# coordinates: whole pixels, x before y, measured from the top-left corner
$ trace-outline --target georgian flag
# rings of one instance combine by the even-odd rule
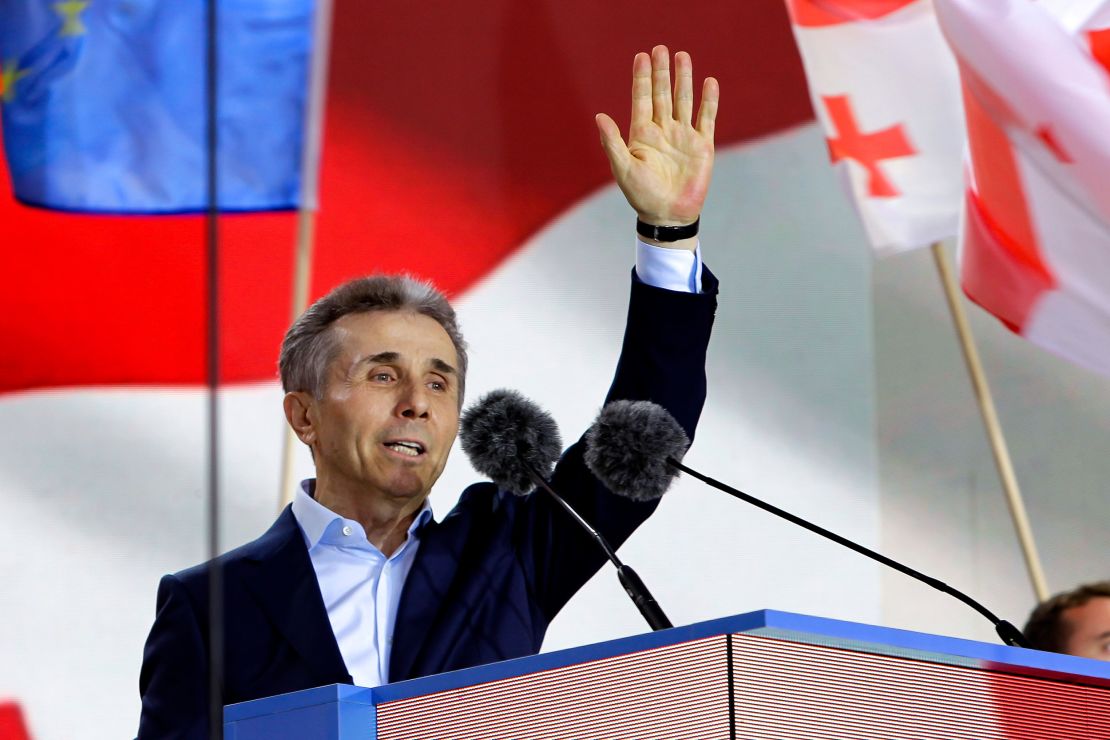
[[[955,65],[937,27],[930,0],[787,0],[797,44],[805,67],[814,111],[826,133],[830,157],[861,218],[869,240],[879,254],[921,247],[956,234],[961,193],[960,166],[963,127]]]
[[[1033,343],[1097,372],[1110,374],[1110,140],[1110,78],[1107,73],[1107,31],[1110,21],[1105,2],[1059,2],[1048,8],[1023,0],[937,0],[938,17],[959,62],[965,90],[970,160],[961,244],[962,284],[969,297]]]

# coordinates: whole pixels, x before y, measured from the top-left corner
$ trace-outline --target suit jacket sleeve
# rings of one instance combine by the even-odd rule
[[[716,306],[717,280],[708,269],[703,269],[703,290],[701,294],[681,293],[653,287],[639,281],[634,272],[624,339],[616,373],[606,400],[648,400],[660,404],[674,416],[692,441],[706,395],[705,359]],[[530,569],[536,602],[548,622],[606,560],[600,549],[547,494],[539,490],[521,502],[530,509],[521,520],[520,544],[524,568]],[[583,462],[584,440],[580,440],[565,452],[552,477],[553,487],[616,548],[654,511],[659,502],[636,502],[611,494],[588,470]]]
[[[202,638],[196,608],[182,583],[176,576],[166,575],[159,583],[156,618],[145,647],[140,680],[142,707],[138,738],[181,739],[201,739],[207,735],[207,645]]]

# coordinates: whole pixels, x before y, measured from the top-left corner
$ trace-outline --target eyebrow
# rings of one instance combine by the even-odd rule
[[[457,375],[458,374],[456,369],[448,363],[438,358],[432,358],[431,364],[434,369],[444,374]]]
[[[362,359],[357,363],[358,365],[367,364],[385,363],[385,364],[397,362],[401,357],[400,353],[393,351],[385,351]]]
[[[362,359],[355,363],[355,367],[358,367],[369,364],[389,364],[398,362],[401,358],[401,354],[395,351],[384,351]],[[457,376],[458,372],[454,367],[445,361],[439,358],[432,358],[430,362],[432,368],[441,373]]]

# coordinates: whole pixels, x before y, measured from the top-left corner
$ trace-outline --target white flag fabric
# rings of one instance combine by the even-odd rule
[[[962,195],[961,163],[963,144],[963,119],[956,66],[940,32],[931,0],[787,0],[793,30],[806,72],[814,110],[827,135],[830,158],[848,190],[862,220],[869,240],[879,255],[920,247],[956,234]]]
[[[1091,370],[1110,375],[1110,136],[1110,77],[1099,56],[1107,60],[1104,31],[1110,22],[1106,1],[1057,2],[1047,6],[1025,0],[937,0],[937,16],[959,63],[965,91],[970,157],[961,244],[961,281],[969,297],[1032,342]]]

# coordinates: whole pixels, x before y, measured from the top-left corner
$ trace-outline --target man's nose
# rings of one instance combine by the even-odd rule
[[[429,410],[428,390],[421,382],[405,383],[397,400],[396,414],[406,419],[427,418]]]

